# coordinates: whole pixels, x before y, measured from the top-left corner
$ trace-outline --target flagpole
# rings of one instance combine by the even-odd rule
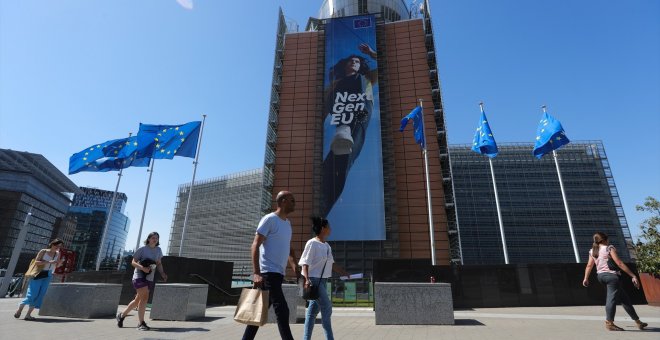
[[[566,195],[564,187],[560,169],[558,161],[558,157],[556,152],[553,148],[553,156],[555,163],[559,181],[560,185],[561,192],[566,214],[569,228],[571,239],[576,261],[576,263],[580,263],[579,253],[578,250],[570,213]],[[546,107],[544,104],[542,107],[543,112],[546,113]]]
[[[5,275],[0,285],[0,298],[4,298],[6,295],[12,279],[16,266],[25,243],[25,241],[29,227],[29,220],[32,215],[32,211],[34,206],[31,205],[26,215],[24,223],[20,229],[14,245],[14,249],[12,250],[12,254],[9,261]]]
[[[100,271],[100,266],[102,255],[102,248],[104,243],[107,236],[107,233],[113,212],[114,207],[118,189],[120,183],[123,170],[123,167],[119,169],[118,178],[116,186],[111,202],[110,208],[103,232],[102,233],[101,243],[100,243],[97,257],[96,266],[96,271]],[[131,137],[132,133],[129,133],[129,138]]]
[[[200,129],[199,138],[195,158],[194,162],[193,175],[191,185],[189,191],[184,220],[182,231],[178,256],[181,257],[182,253],[182,249],[185,235],[185,230],[187,223],[189,213],[189,209],[196,173],[198,162],[199,155],[202,141],[203,130],[205,122],[206,115],[203,115],[203,120]]]
[[[145,215],[150,189],[150,187],[153,171],[155,160],[156,159],[152,158],[150,168],[148,169],[149,175],[148,184],[145,197],[142,214],[139,230],[135,249],[136,250],[140,247],[140,243]]]
[[[492,160],[490,157],[488,157],[491,174],[494,191],[496,204],[497,213],[499,225],[502,244],[504,257],[505,261],[505,264],[509,264],[508,251],[506,243],[502,217],[501,212],[498,193]],[[480,108],[482,114],[484,113],[483,102],[479,102]]]
[[[420,97],[419,101],[419,105],[421,109],[421,113],[420,117],[424,139],[424,145],[423,150],[425,171],[425,175],[427,196],[428,213],[429,227],[430,239],[431,255],[432,265],[436,265],[435,245],[434,234],[433,220],[432,207],[430,185],[427,150],[424,124],[423,105],[423,101]]]

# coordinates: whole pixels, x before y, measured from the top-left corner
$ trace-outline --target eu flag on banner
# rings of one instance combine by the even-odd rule
[[[546,154],[561,147],[562,146],[569,143],[570,141],[565,134],[564,130],[560,122],[545,111],[537,129],[537,134],[533,154],[537,159],[541,159]]]
[[[480,154],[485,155],[491,158],[497,157],[498,152],[498,148],[486,117],[485,112],[482,111],[481,117],[477,128],[474,136],[472,150]]]
[[[401,120],[401,126],[399,131],[402,132],[408,124],[409,120],[413,120],[414,134],[415,140],[423,149],[426,147],[425,143],[424,134],[424,130],[422,112],[422,107],[418,106],[414,109],[406,116]]]
[[[171,159],[175,156],[189,157],[194,158],[196,153],[200,130],[201,125],[201,121],[195,121],[180,125],[162,125],[142,124],[141,122],[137,137],[138,147],[137,153],[138,157],[150,157],[156,159]]]
[[[111,140],[99,144],[93,145],[71,156],[69,164],[69,174],[74,174],[80,172],[103,172],[122,169],[132,166],[144,167],[149,165],[149,158],[137,158],[135,152],[137,148],[137,137],[126,138]]]

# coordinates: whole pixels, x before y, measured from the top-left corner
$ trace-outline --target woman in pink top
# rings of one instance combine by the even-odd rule
[[[614,246],[608,244],[608,236],[604,233],[598,232],[593,235],[593,246],[589,253],[589,260],[585,270],[583,282],[583,286],[587,287],[589,284],[589,276],[595,264],[597,271],[597,278],[599,282],[607,286],[606,309],[606,329],[613,331],[623,331],[624,329],[617,326],[613,323],[616,311],[616,305],[620,302],[623,306],[625,310],[634,321],[640,330],[645,328],[649,324],[641,322],[627,294],[621,285],[620,278],[620,269],[630,276],[635,287],[639,290],[639,283],[638,279],[619,257]],[[617,267],[613,266],[613,262]]]

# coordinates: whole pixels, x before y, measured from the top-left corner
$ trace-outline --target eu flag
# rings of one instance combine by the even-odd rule
[[[560,122],[545,111],[537,129],[537,134],[533,154],[537,159],[541,159],[546,154],[561,147],[562,146],[569,143],[570,141],[565,134],[564,130]]]
[[[498,152],[498,148],[494,138],[490,127],[486,117],[485,112],[482,111],[481,117],[477,128],[474,136],[472,150],[480,154],[485,155],[491,158],[497,157]]]
[[[409,114],[402,119],[401,122],[400,132],[404,131],[405,128],[410,120],[414,121],[413,122],[414,132],[415,141],[424,149],[426,147],[425,143],[422,109],[419,105],[409,113]]]
[[[138,157],[150,157],[156,159],[171,159],[175,156],[189,157],[193,158],[195,157],[200,131],[201,121],[194,121],[180,125],[162,125],[142,124],[141,122],[137,138],[138,148],[137,153]]]
[[[141,167],[145,167],[149,165],[150,158],[137,158],[136,154],[137,144],[137,137],[129,137],[120,139],[110,140],[99,144],[93,145],[71,156],[69,164],[69,174],[74,174],[80,172],[103,172],[122,169],[133,166]]]

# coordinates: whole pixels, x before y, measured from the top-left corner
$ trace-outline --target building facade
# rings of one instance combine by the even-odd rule
[[[252,273],[250,250],[256,228],[261,218],[264,208],[270,205],[270,195],[264,191],[262,168],[196,182],[192,189],[191,199],[182,249],[180,246],[187,204],[190,191],[190,183],[179,186],[169,241],[168,254],[177,256],[181,248],[181,256],[185,257],[234,262],[234,276],[248,275]]]
[[[293,227],[292,247],[298,256],[312,234],[309,216],[316,215],[327,216],[334,229],[330,239],[336,261],[352,272],[371,273],[373,259],[431,258],[431,252],[423,154],[414,140],[412,131],[399,132],[400,120],[422,101],[424,108],[424,122],[428,154],[436,259],[438,265],[460,260],[460,249],[457,235],[445,125],[429,6],[427,1],[422,2],[420,12],[410,13],[403,1],[384,1],[327,1],[323,3],[318,19],[310,19],[305,32],[290,31],[281,11],[278,26],[265,158],[264,183],[270,194],[271,208],[275,208],[274,197],[280,190],[289,190],[296,195],[296,211],[290,217]],[[353,59],[372,66],[369,74],[362,75],[362,93],[349,94],[350,90],[337,90],[347,77],[339,79],[340,67],[333,62],[350,53],[337,47],[346,45],[346,39],[352,39]],[[340,128],[353,138],[344,148],[334,148]],[[362,232],[361,228],[377,230],[377,234],[350,239],[350,233]],[[340,28],[350,26],[356,30],[341,34]],[[360,221],[364,214],[370,216],[372,223]],[[363,29],[373,29],[373,37],[363,33]],[[346,112],[355,113],[357,125]],[[365,166],[368,157],[378,159]],[[365,200],[374,200],[374,204],[361,204]],[[378,138],[371,147],[370,138]],[[350,37],[359,35],[363,42]],[[341,157],[347,153],[348,160]]]
[[[108,224],[108,229],[104,244],[101,243],[113,198],[114,192],[93,188],[81,187],[82,193],[74,195],[73,203],[67,215],[76,219],[77,223],[71,247],[76,253],[77,257],[76,270],[95,270],[98,253],[102,254],[100,270],[116,270],[125,248],[130,221],[124,212],[128,197],[123,193],[117,193],[111,219]]]
[[[70,194],[80,192],[79,188],[42,155],[4,149],[0,149],[0,268],[7,268],[12,253],[20,230],[25,224],[27,218],[28,231],[15,272],[25,271],[31,260],[39,250],[45,248],[51,239],[58,236],[54,234],[55,224],[64,217],[71,203]],[[70,247],[71,243],[65,243],[65,247]]]
[[[533,143],[507,143],[498,145],[499,153],[493,162],[507,248],[510,263],[575,263],[575,258],[555,163],[550,154],[538,160],[532,156]],[[619,254],[624,261],[630,261],[629,247],[633,244],[603,144],[599,141],[574,141],[557,151],[559,164],[581,262],[586,262],[593,241],[592,236],[598,230],[609,235],[611,244],[616,246]],[[486,157],[471,151],[471,145],[450,145],[451,160],[461,245],[464,264],[504,264],[504,258],[489,162]]]

